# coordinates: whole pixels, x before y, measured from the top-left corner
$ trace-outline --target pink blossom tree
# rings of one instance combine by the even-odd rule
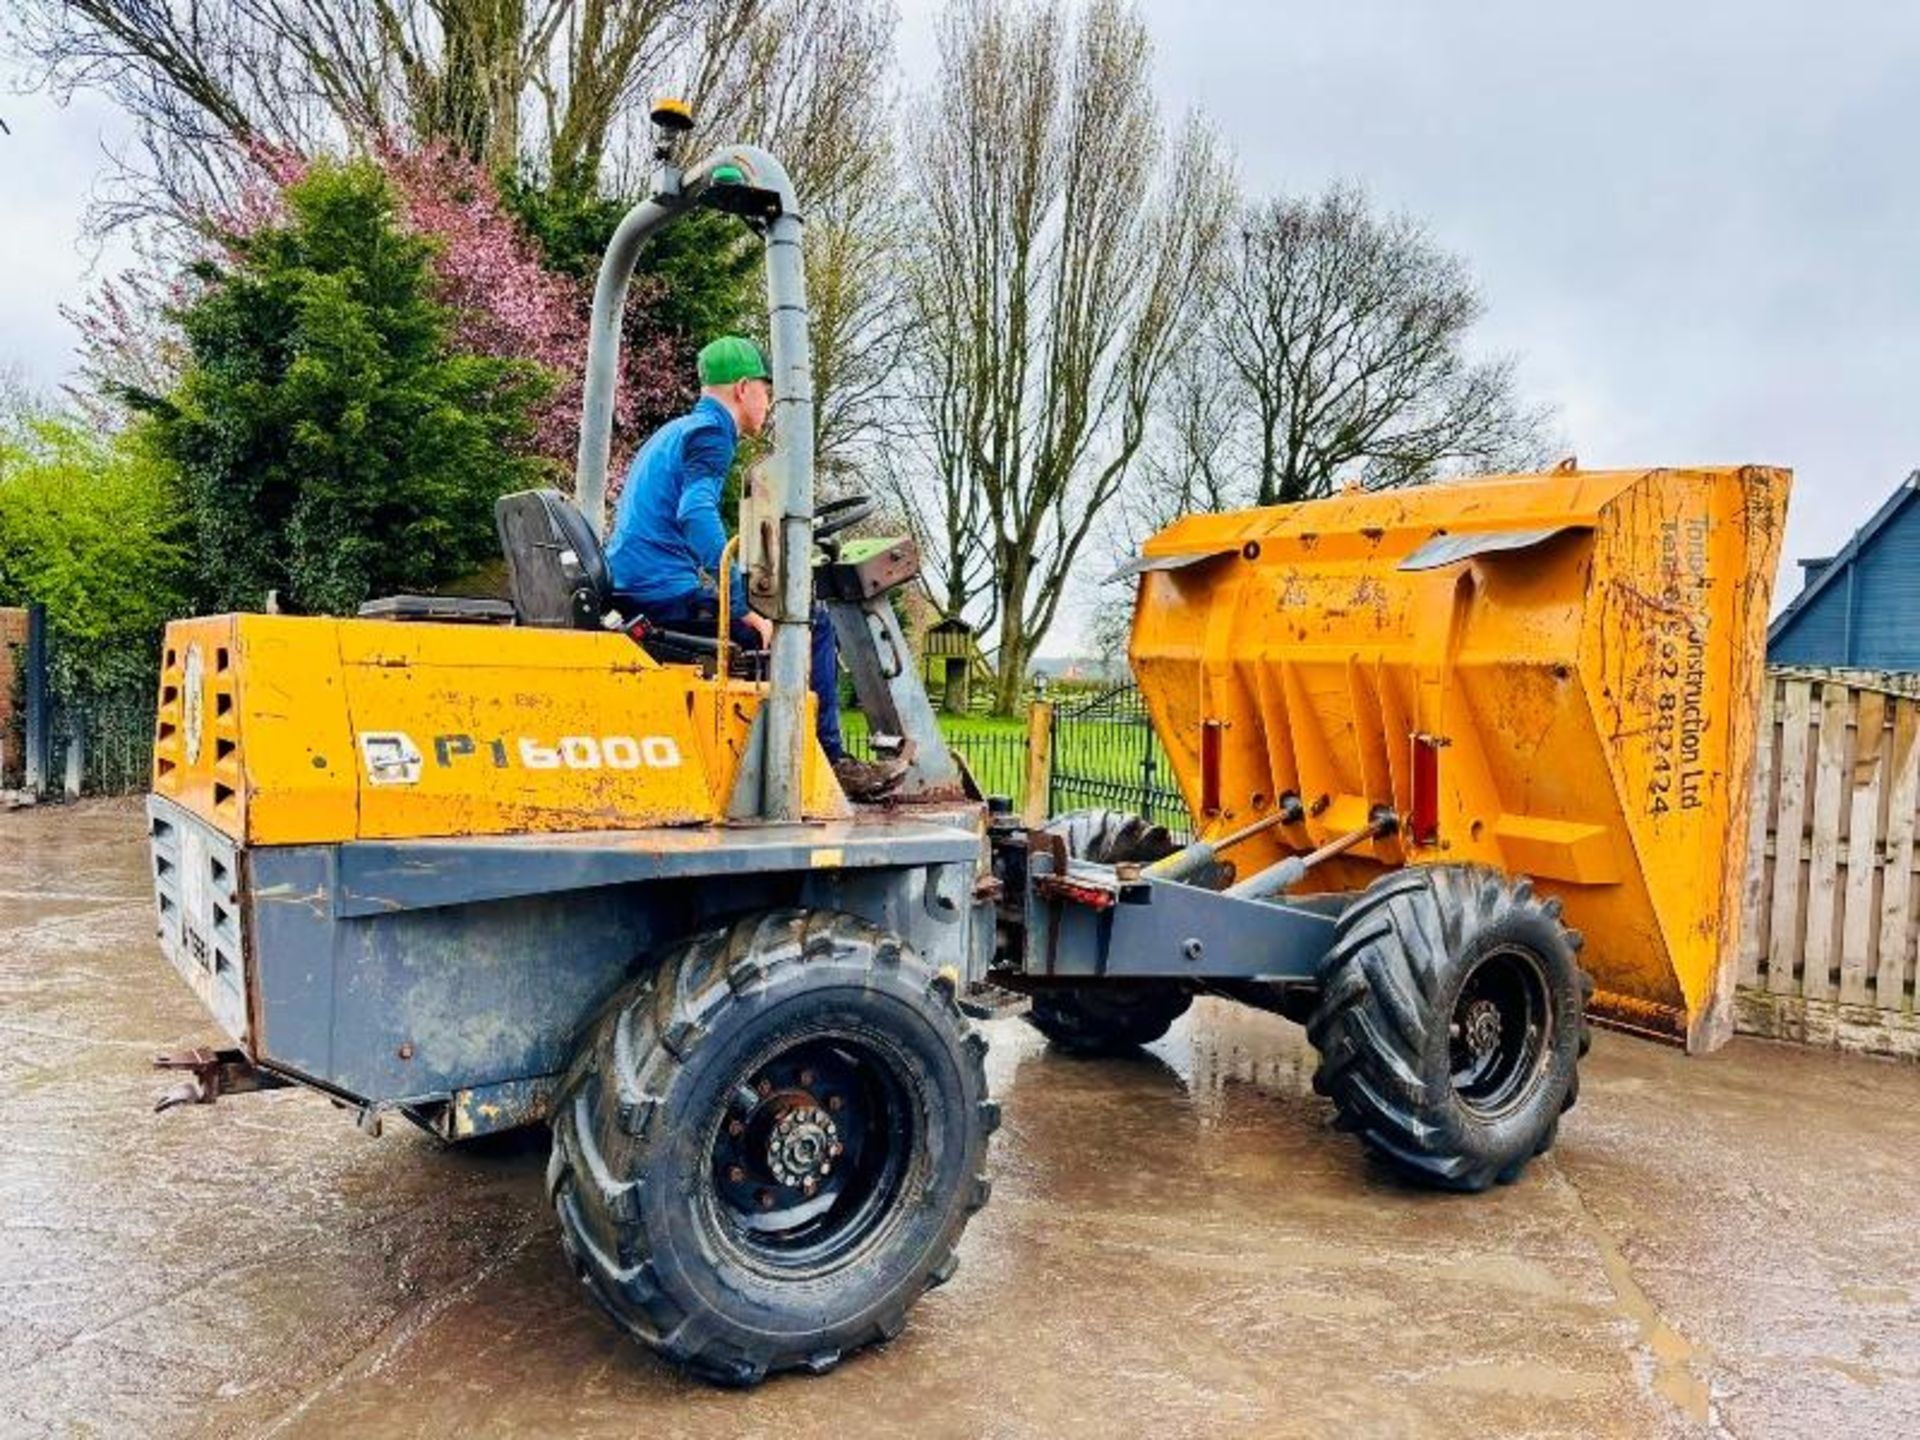
[[[528,450],[553,462],[559,475],[572,476],[592,302],[591,284],[544,267],[538,248],[507,209],[492,175],[479,163],[439,144],[410,149],[385,142],[372,155],[390,183],[406,226],[436,242],[433,264],[440,299],[455,315],[454,341],[469,354],[534,361],[552,373],[556,383],[537,411]],[[195,245],[184,256],[148,257],[149,265],[103,280],[83,305],[67,313],[80,332],[82,389],[75,397],[97,419],[122,386],[160,393],[172,387],[184,351],[165,315],[187,303],[194,292],[194,261],[229,248],[234,241],[285,220],[282,192],[308,172],[308,158],[287,149],[257,144],[250,152],[254,174],[219,215],[209,216]],[[646,311],[658,300],[662,281],[639,276],[630,294],[616,402],[610,488],[616,494],[630,456],[644,436],[685,405],[691,394],[692,359],[686,340],[646,323]]]
[[[537,250],[505,207],[490,174],[479,164],[441,146],[408,151],[387,147],[377,157],[395,187],[410,226],[440,242],[435,264],[443,301],[459,314],[458,341],[474,353],[532,359],[555,373],[560,379],[541,411],[534,443],[540,452],[570,469],[576,442],[592,296],[590,286],[543,268]],[[685,398],[687,365],[674,338],[628,326],[615,408],[616,476],[641,434],[659,423]],[[628,307],[643,311],[656,294],[659,281],[637,280]]]

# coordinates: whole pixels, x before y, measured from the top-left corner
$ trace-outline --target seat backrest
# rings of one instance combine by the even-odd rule
[[[505,495],[496,502],[496,523],[507,565],[515,615],[522,626],[597,629],[614,604],[610,576],[603,548],[589,523],[571,501],[554,489],[537,489]]]

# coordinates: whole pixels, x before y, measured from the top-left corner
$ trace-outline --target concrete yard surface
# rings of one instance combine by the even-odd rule
[[[156,950],[139,811],[121,803],[0,815],[0,1436],[582,1436],[1531,1435],[1920,1436],[1920,1068],[1743,1041],[1700,1060],[1615,1034],[1598,1038],[1558,1146],[1513,1186],[1473,1198],[1407,1189],[1367,1161],[1308,1086],[1314,1056],[1297,1026],[1210,1000],[1138,1059],[1078,1061],[1055,1055],[1019,1020],[991,1024],[990,1074],[1007,1116],[991,1157],[995,1197],[965,1236],[960,1272],[914,1311],[905,1335],[821,1378],[781,1378],[742,1394],[684,1381],[618,1334],[573,1280],[542,1194],[545,1132],[449,1151],[398,1121],[374,1140],[321,1097],[287,1090],[152,1116],[151,1051],[218,1041],[217,1031]]]

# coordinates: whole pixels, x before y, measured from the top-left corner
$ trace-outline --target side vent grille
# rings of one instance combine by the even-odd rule
[[[185,815],[161,799],[150,802],[149,844],[153,867],[157,930],[163,951],[228,1033],[243,1044],[247,1042],[246,949],[239,897],[239,854],[232,841],[199,818]]]
[[[151,786],[153,792],[204,816],[230,836],[244,833],[246,807],[239,698],[240,658],[231,626],[216,620],[173,625],[162,653],[162,669],[157,692]]]
[[[155,815],[150,823],[150,850],[154,865],[154,879],[157,908],[157,929],[164,948],[170,951],[180,943],[181,905],[179,874],[180,854],[177,828],[168,820]]]
[[[239,753],[239,730],[235,699],[235,675],[229,646],[218,646],[215,652],[212,670],[207,680],[208,724],[212,764],[214,809],[224,817],[238,821],[238,793],[241,780],[241,763]]]
[[[169,645],[164,652],[154,741],[152,785],[157,792],[169,795],[178,794],[184,757],[184,746],[181,730],[183,715],[182,691],[183,675],[181,658],[176,648]]]

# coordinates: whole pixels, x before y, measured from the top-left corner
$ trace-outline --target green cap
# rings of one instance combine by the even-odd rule
[[[745,379],[770,379],[769,371],[758,347],[751,341],[742,337],[729,335],[715,339],[699,351],[697,359],[698,378],[703,386],[727,385]]]

